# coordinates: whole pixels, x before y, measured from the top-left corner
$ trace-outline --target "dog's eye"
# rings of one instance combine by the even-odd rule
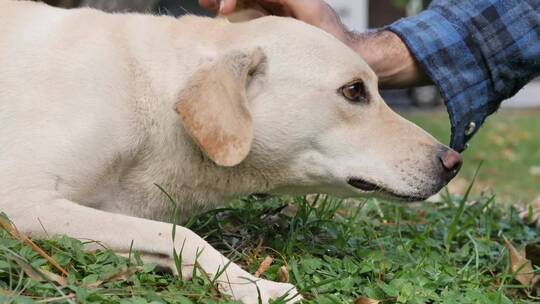
[[[345,85],[345,86],[340,89],[340,93],[348,100],[355,103],[359,103],[366,102],[367,100],[366,88],[363,82],[358,81],[353,83]]]

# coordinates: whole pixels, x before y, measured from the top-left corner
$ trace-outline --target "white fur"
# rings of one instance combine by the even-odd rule
[[[181,221],[196,212],[227,202],[231,198],[256,192],[303,194],[322,191],[341,196],[372,195],[347,185],[347,178],[357,177],[381,184],[391,194],[424,198],[440,189],[448,180],[438,175],[440,164],[435,155],[442,146],[427,134],[390,111],[377,93],[377,81],[373,72],[354,52],[324,32],[294,20],[268,17],[245,23],[231,24],[226,21],[190,16],[179,19],[137,14],[108,14],[90,9],[63,10],[29,2],[0,0],[0,210],[7,213],[20,230],[35,237],[45,237],[40,221],[49,234],[66,234],[74,237],[99,240],[120,253],[126,253],[133,239],[135,249],[148,256],[171,256],[173,246],[179,248],[185,240],[184,263],[193,264],[196,250],[205,249],[198,263],[211,275],[228,260],[190,230],[179,227],[175,245],[171,240],[169,219],[169,202],[154,184],[162,185],[177,200]],[[205,157],[185,130],[174,108],[188,79],[204,64],[217,61],[229,51],[261,48],[267,58],[267,67],[259,82],[247,87],[254,137],[250,153],[240,165],[230,168],[220,167]],[[246,303],[257,303],[257,289],[241,277],[253,277],[233,263],[220,279],[223,290]],[[338,93],[338,88],[355,79],[363,79],[371,95],[369,104],[351,104]],[[295,293],[293,286],[259,280],[264,302],[288,291]]]

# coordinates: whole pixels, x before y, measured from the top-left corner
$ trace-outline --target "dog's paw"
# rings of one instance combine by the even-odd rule
[[[303,299],[302,297],[298,292],[296,288],[291,284],[285,283],[280,283],[259,279],[246,279],[245,282],[237,284],[222,282],[219,286],[221,291],[231,296],[236,300],[240,301],[244,304],[267,304],[271,299],[274,300],[279,298],[284,300],[285,303],[296,303]]]

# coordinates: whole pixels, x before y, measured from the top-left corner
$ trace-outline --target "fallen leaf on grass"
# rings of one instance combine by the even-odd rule
[[[48,279],[55,282],[59,285],[63,287],[67,287],[68,283],[66,278],[51,272],[46,270],[40,270],[41,273]]]
[[[536,266],[540,266],[540,243],[534,243],[532,244],[527,244],[525,248],[526,258],[531,261],[532,265]]]
[[[372,299],[365,297],[361,297],[356,300],[355,300],[354,304],[379,304],[380,302],[380,301]]]
[[[520,252],[503,236],[505,245],[509,252],[511,270],[514,275],[516,280],[526,287],[531,287],[535,285],[539,281],[539,277],[535,275],[532,265],[531,261],[526,258],[524,252]]]
[[[44,277],[40,275],[40,273],[36,271],[33,267],[22,259],[16,256],[14,256],[8,257],[13,260],[30,279],[36,281],[43,281]]]
[[[10,259],[12,259],[30,279],[40,282],[47,281],[52,281],[63,287],[67,287],[67,279],[63,277],[48,271],[34,268],[28,263],[22,259],[16,256],[11,256]]]
[[[288,270],[286,266],[281,266],[278,271],[277,278],[278,278],[278,282],[284,283],[288,283],[289,281],[289,274]]]
[[[260,276],[266,272],[273,262],[274,261],[273,257],[269,256],[267,256],[260,265],[258,269],[255,274],[255,277],[259,278]]]
[[[291,204],[289,204],[279,212],[287,217],[291,218],[295,217],[298,212],[299,209],[297,205]]]

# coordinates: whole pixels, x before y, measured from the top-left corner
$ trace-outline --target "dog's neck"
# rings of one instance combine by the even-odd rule
[[[272,181],[271,171],[260,170],[249,165],[248,161],[231,168],[220,167],[204,156],[188,135],[177,125],[179,129],[173,138],[167,137],[161,138],[153,136],[134,157],[136,163],[124,178],[133,188],[129,189],[134,199],[142,200],[153,206],[147,210],[133,210],[129,211],[132,215],[169,221],[171,206],[169,199],[156,185],[164,189],[176,201],[179,212],[179,221],[185,221],[191,216],[219,206],[225,206],[231,199],[257,192],[267,192],[275,186]],[[183,149],[177,149],[180,145]],[[155,142],[160,140],[161,144]],[[182,150],[182,154],[177,153]]]
[[[135,100],[134,106],[136,115],[133,127],[142,130],[146,137],[136,140],[140,144],[132,150],[132,168],[125,178],[135,184],[135,189],[129,189],[137,198],[152,204],[161,204],[164,208],[157,208],[153,205],[151,214],[139,210],[133,211],[132,215],[141,216],[165,220],[169,218],[170,203],[167,198],[154,184],[161,186],[177,201],[181,214],[181,220],[185,220],[188,216],[203,211],[199,208],[210,208],[225,204],[233,198],[257,192],[265,192],[273,187],[270,176],[271,171],[261,170],[250,165],[249,159],[235,167],[230,168],[220,167],[205,156],[185,130],[180,118],[174,109],[180,93],[187,80],[204,62],[205,53],[212,55],[212,42],[205,40],[204,35],[189,37],[192,33],[182,34],[182,25],[186,23],[211,22],[218,28],[228,21],[194,17],[184,17],[177,20],[164,19],[164,22],[175,22],[176,31],[162,37],[154,37],[155,40],[178,45],[179,53],[175,60],[165,62],[153,57],[154,52],[151,44],[145,43],[137,44],[131,47],[148,48],[132,53],[143,54],[149,58],[135,58],[136,63],[132,68],[138,82],[133,85]],[[202,58],[202,62],[194,62],[192,58]],[[167,83],[151,81],[156,79],[161,80],[166,79]]]

